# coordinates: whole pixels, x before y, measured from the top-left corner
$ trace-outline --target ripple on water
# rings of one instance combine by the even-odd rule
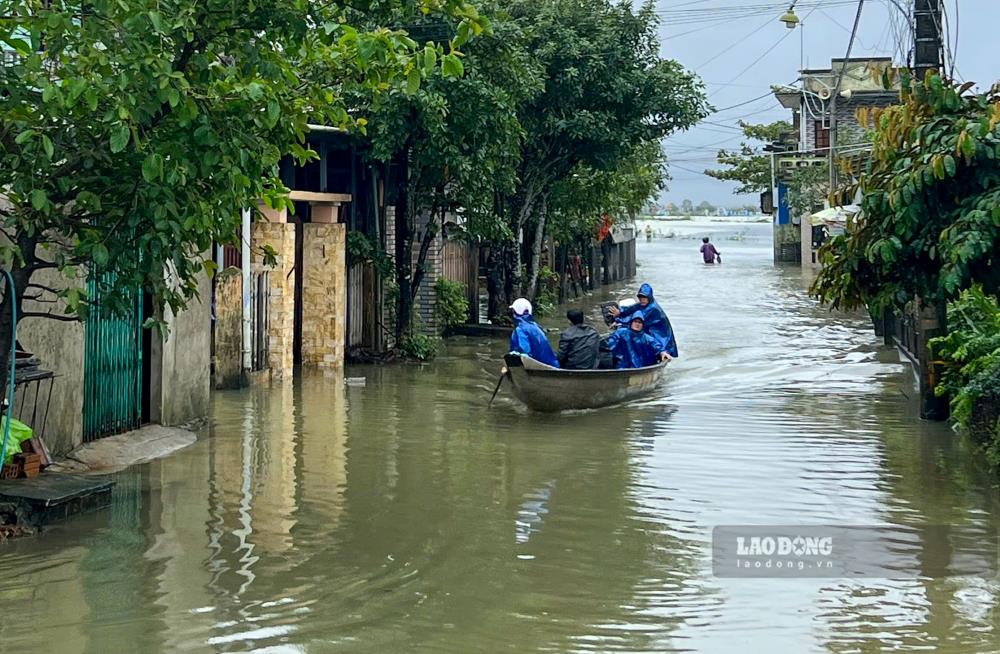
[[[947,429],[918,421],[906,397],[911,374],[872,337],[867,317],[832,314],[809,299],[800,270],[772,268],[769,226],[690,225],[678,226],[680,237],[640,244],[641,276],[653,285],[677,332],[681,352],[658,396],[611,409],[547,416],[526,411],[505,392],[487,409],[504,343],[485,339],[454,339],[432,365],[354,366],[346,375],[365,378],[365,385],[345,386],[342,376],[304,375],[298,382],[215,394],[212,423],[196,446],[121,476],[113,509],[32,539],[6,544],[0,563],[5,582],[0,607],[19,618],[5,625],[5,646],[24,651],[135,651],[378,652],[579,651],[720,652],[997,651],[993,608],[1000,592],[994,579],[729,579],[712,576],[712,528],[737,524],[888,525],[897,530],[887,546],[900,558],[940,554],[919,528],[949,522],[989,531],[998,525],[995,484]],[[697,240],[704,231],[723,246],[725,265],[710,270],[698,263]],[[602,295],[579,300],[591,313]],[[622,285],[611,296],[632,294],[632,284]]]

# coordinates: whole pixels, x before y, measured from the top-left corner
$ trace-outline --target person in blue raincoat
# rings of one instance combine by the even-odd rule
[[[616,317],[618,323],[623,326],[629,325],[631,315],[637,311],[642,311],[645,332],[656,338],[663,344],[663,348],[672,358],[678,356],[678,350],[670,322],[666,314],[654,298],[652,286],[644,282],[637,293],[638,303],[620,310],[614,307],[609,308],[609,312]]]
[[[534,320],[530,302],[524,298],[518,298],[511,306],[514,315],[515,327],[510,340],[510,352],[526,354],[535,360],[558,369],[559,363],[544,333]]]
[[[664,345],[660,340],[644,331],[644,317],[642,311],[632,311],[629,325],[618,329],[608,338],[607,344],[617,362],[617,368],[640,368],[654,365],[660,361],[668,360],[670,356],[664,349]]]

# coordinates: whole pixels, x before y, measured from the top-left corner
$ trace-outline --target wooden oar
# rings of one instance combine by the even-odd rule
[[[503,381],[508,374],[508,371],[506,367],[502,367],[501,374],[494,391],[488,404],[488,408],[491,407],[493,401],[498,393]]]

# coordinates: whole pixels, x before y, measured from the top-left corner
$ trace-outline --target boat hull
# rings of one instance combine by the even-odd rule
[[[666,368],[667,362],[644,368],[615,370],[566,370],[550,367],[524,355],[508,354],[504,357],[514,395],[531,409],[542,412],[589,409],[613,405],[651,393],[659,383]]]

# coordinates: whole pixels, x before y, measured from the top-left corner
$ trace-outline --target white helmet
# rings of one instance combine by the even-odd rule
[[[517,298],[511,306],[514,313],[519,316],[528,315],[532,314],[532,305],[526,298]]]

